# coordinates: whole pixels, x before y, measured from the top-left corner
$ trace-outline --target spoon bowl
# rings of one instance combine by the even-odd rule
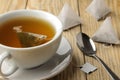
[[[91,56],[96,53],[96,48],[93,41],[84,33],[78,33],[77,38],[76,36],[77,40],[77,45],[80,49],[85,55]],[[83,45],[80,44],[81,42],[82,44]],[[80,39],[81,39],[81,40],[80,41]]]
[[[95,45],[93,41],[87,34],[83,33],[79,32],[81,33],[78,33],[76,37],[78,48],[86,55],[92,57],[102,64],[102,65],[108,73],[112,79],[113,80],[120,80],[120,79],[107,65],[103,62],[104,61],[100,59],[96,54],[96,49]]]

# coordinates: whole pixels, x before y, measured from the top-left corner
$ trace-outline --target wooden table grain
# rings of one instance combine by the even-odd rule
[[[80,27],[82,27],[83,31],[84,32],[88,34],[91,37],[99,27],[103,21],[97,21],[88,13],[85,10],[92,0],[0,0],[0,14],[3,14],[9,11],[22,9],[26,9],[43,10],[49,12],[57,16],[60,12],[64,4],[67,3],[71,6],[76,13],[77,14],[81,17],[83,21],[83,25],[79,25],[69,30],[63,32],[63,34],[69,41],[73,49],[73,56],[72,60],[70,64],[66,69],[56,76],[53,77],[47,80],[111,80],[107,73],[104,69],[97,61],[90,57],[84,56],[80,50],[78,48],[76,44],[76,34],[80,32]],[[97,48],[97,55],[113,70],[120,78],[120,45],[118,45],[104,46],[104,45],[99,43],[95,43]],[[112,12],[110,15],[112,18],[113,27],[120,38],[120,1],[120,0],[105,0],[105,1],[110,8]],[[98,67],[98,70],[90,74],[86,74],[79,69],[74,67],[76,66],[80,66],[86,62],[88,62]],[[1,80],[3,80],[1,76],[0,79]]]

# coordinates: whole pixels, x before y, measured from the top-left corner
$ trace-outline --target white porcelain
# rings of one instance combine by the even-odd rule
[[[3,58],[9,57],[8,56],[9,53],[10,57],[11,55],[14,62],[15,60],[15,65],[16,63],[19,68],[23,68],[23,69],[35,67],[40,65],[44,63],[49,60],[52,56],[56,55],[55,53],[57,50],[59,46],[61,40],[62,32],[62,25],[58,18],[55,16],[47,12],[42,11],[38,10],[15,10],[17,11],[12,11],[7,13],[0,16],[0,23],[1,23],[9,19],[16,18],[14,17],[26,16],[30,16],[38,18],[43,19],[51,23],[55,29],[56,31],[56,33],[52,40],[51,40],[44,44],[38,46],[26,48],[18,48],[10,47],[0,44],[0,50],[2,50],[1,54],[5,55],[3,56],[7,56]],[[0,60],[2,63],[2,59],[1,59],[2,55],[0,55],[1,56],[0,58],[1,60]]]
[[[65,39],[63,36],[62,41],[59,48],[58,49],[55,55],[46,63],[37,68],[29,70],[20,69],[20,68],[13,74],[7,78],[10,80],[41,80],[50,78],[56,75],[62,71],[68,66],[71,61],[72,55],[71,53],[72,51],[71,47],[69,43],[66,39],[66,37]],[[5,72],[8,70],[11,70],[9,69],[10,67],[8,60],[6,60],[5,62],[4,60],[4,65],[2,67],[2,71]]]

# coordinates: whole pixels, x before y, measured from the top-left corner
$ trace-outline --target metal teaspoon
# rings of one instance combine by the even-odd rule
[[[103,62],[104,61],[100,59],[96,54],[96,48],[94,43],[92,39],[90,39],[90,37],[84,33],[81,33],[81,32],[77,34],[76,38],[78,47],[85,55],[95,58],[98,62],[102,64],[102,65],[108,73],[112,79],[113,80],[120,80],[120,79],[107,65]]]

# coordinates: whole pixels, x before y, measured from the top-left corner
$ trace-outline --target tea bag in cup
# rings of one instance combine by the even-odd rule
[[[22,26],[16,26],[12,28],[14,29],[12,30],[15,30],[17,34],[17,35],[22,47],[31,47],[39,45],[45,43],[47,40],[47,36],[45,35],[32,33],[30,32],[26,32],[22,31],[21,27],[22,29]]]
[[[86,11],[89,13],[98,20],[103,19],[105,18],[107,14],[111,12],[111,11],[104,1],[105,0],[93,0],[89,6],[87,7]]]
[[[113,28],[111,20],[111,17],[107,17],[103,23],[100,27],[96,32],[96,34],[95,32],[92,38],[94,41],[99,42],[111,44],[120,44],[120,41],[116,33]]]
[[[62,23],[63,25],[63,29],[66,30],[67,30],[73,27],[82,23],[81,19],[79,17],[70,6],[66,3],[63,7],[59,15],[58,16],[58,17]]]

